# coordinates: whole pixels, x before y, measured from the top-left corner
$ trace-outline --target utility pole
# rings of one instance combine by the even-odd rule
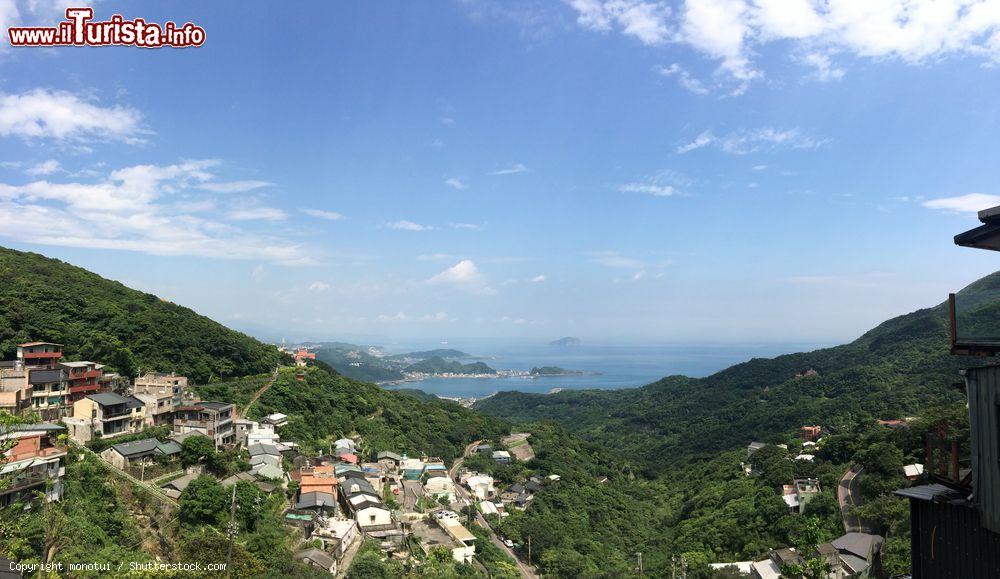
[[[671,555],[671,577],[672,579],[676,579],[676,577],[675,556]]]
[[[529,567],[531,564],[531,539],[530,535],[526,538],[528,538],[528,561]]]
[[[229,538],[228,552],[226,569],[227,571],[227,576],[231,577],[232,573],[231,569],[234,541],[236,534],[235,511],[236,513],[236,483],[232,487],[230,519],[227,531]]]
[[[638,571],[640,576],[643,575],[642,555],[641,551],[637,553],[638,565]]]

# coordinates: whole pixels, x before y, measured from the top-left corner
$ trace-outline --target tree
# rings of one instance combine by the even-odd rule
[[[212,477],[207,475],[202,475],[191,482],[182,493],[180,499],[180,515],[182,522],[193,525],[199,525],[203,524],[214,525],[222,524],[228,520],[230,501],[230,495],[222,485]]]
[[[183,466],[188,467],[216,454],[214,442],[211,438],[201,435],[187,437],[182,443],[180,457]]]

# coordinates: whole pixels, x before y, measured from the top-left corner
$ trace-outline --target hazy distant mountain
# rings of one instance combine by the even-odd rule
[[[552,341],[548,344],[551,346],[558,346],[562,347],[569,346],[576,346],[581,344],[582,342],[579,338],[573,337],[565,337]]]

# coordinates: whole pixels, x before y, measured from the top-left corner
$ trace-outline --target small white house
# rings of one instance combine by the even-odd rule
[[[424,486],[425,494],[437,499],[444,497],[450,502],[455,501],[455,484],[449,477],[439,476],[428,478]]]
[[[486,499],[492,496],[495,492],[494,479],[487,475],[478,474],[468,478],[465,483],[477,499],[482,500]]]

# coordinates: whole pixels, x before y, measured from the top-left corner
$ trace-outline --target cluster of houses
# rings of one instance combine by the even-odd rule
[[[822,559],[829,567],[823,579],[836,579],[878,577],[881,570],[881,551],[884,540],[881,536],[866,533],[850,532],[830,542],[818,545],[814,552],[807,554],[812,558]],[[758,579],[779,579],[783,577],[781,570],[783,566],[792,565],[805,566],[806,560],[803,554],[794,548],[784,548],[769,551],[767,557],[761,560],[711,564],[710,567],[718,570],[735,568],[742,574]]]
[[[304,347],[292,348],[279,347],[279,351],[289,355],[293,358],[297,366],[304,367],[308,365],[316,360],[316,354],[309,351],[309,349]]]

